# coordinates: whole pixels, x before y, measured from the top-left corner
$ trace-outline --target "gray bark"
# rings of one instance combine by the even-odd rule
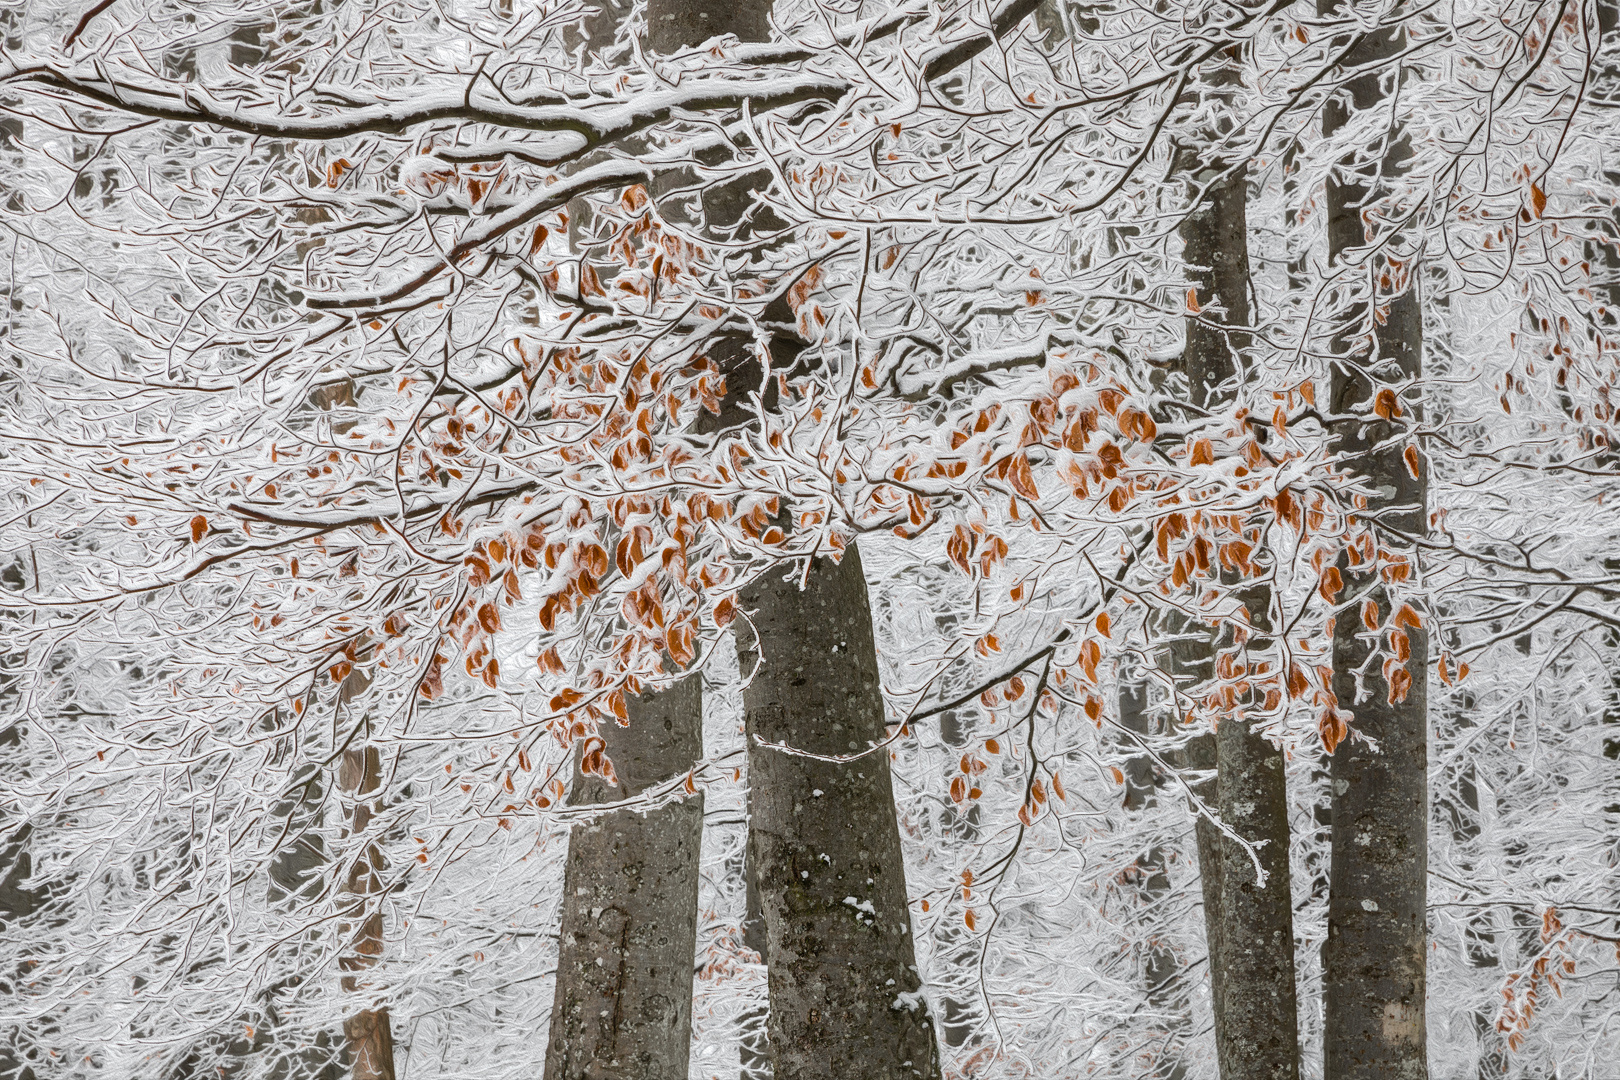
[[[858,549],[851,544],[840,563],[816,560],[801,591],[798,574],[775,571],[743,593],[745,606],[752,611],[764,664],[745,691],[749,753],[750,858],[766,928],[770,1002],[769,1041],[776,1080],[934,1080],[940,1073],[932,1017],[917,993],[922,982],[917,974],[888,753],[885,749],[845,764],[816,760],[758,746],[758,738],[822,755],[846,755],[885,738],[884,710],[867,591]]]
[[[352,1080],[396,1080],[389,1010],[361,1008],[344,1019],[343,1028],[349,1051]],[[350,807],[349,833],[358,835],[368,827],[376,806],[362,797],[375,793],[381,784],[381,759],[377,747],[368,746],[343,751],[339,773],[339,787],[357,797]],[[343,991],[357,994],[364,989],[361,974],[373,967],[383,952],[383,919],[381,910],[372,909],[356,924],[346,924],[342,932],[348,934],[348,951],[339,958]],[[371,896],[382,889],[379,872],[383,868],[382,855],[377,845],[368,843],[348,871],[342,892],[355,897]],[[344,688],[353,684],[357,671]]]
[[[1249,855],[1237,843],[1200,821],[1200,862],[1204,874],[1213,986],[1217,988],[1216,1037],[1221,1074],[1227,1080],[1298,1080],[1299,1064],[1286,783],[1283,753],[1236,712],[1219,718],[1214,749],[1216,761],[1215,801],[1222,823],[1258,847],[1259,861],[1268,878],[1260,887]],[[1250,335],[1222,327],[1251,325],[1251,285],[1247,238],[1247,176],[1243,161],[1203,160],[1188,148],[1178,154],[1180,170],[1198,198],[1181,227],[1187,273],[1204,315],[1187,320],[1184,362],[1192,403],[1204,407],[1231,401],[1242,376],[1243,355]],[[1200,93],[1216,102],[1216,135],[1232,95],[1241,91],[1240,56],[1233,49],[1210,63],[1201,75]],[[1269,626],[1270,596],[1264,587],[1248,587],[1243,597],[1251,625],[1264,634]],[[1271,642],[1257,635],[1248,646],[1257,657],[1267,651]],[[1212,650],[1223,651],[1235,644],[1223,634],[1222,640],[1208,642]]]
[[[26,887],[32,871],[28,842],[33,829],[25,823],[15,826],[0,817],[0,929],[14,930],[40,907],[45,898],[43,889]],[[0,1077],[19,1080],[33,1080],[35,1072],[26,1062],[28,1051],[20,1026],[0,1030]],[[26,968],[26,959],[14,956],[7,963],[4,977],[0,979],[0,1000],[8,1011]],[[0,661],[0,700],[15,697],[15,682],[21,676],[13,668],[22,658],[13,654]],[[0,730],[0,752],[10,756],[10,749],[20,745],[23,732],[20,722]],[[11,589],[14,574],[21,585],[19,560],[7,565],[0,579],[0,587]]]
[[[1366,700],[1356,700],[1355,674],[1370,656],[1357,611],[1339,617],[1334,636],[1334,691],[1360,736],[1341,743],[1331,759],[1332,835],[1328,937],[1323,948],[1325,1015],[1324,1075],[1329,1080],[1424,1080],[1427,1076],[1425,1007],[1427,814],[1427,639],[1423,630],[1410,630],[1412,684],[1403,702],[1392,703],[1376,670],[1366,674]],[[1383,324],[1374,323],[1364,305],[1351,309],[1338,341],[1329,391],[1336,449],[1349,455],[1349,466],[1375,490],[1366,508],[1392,539],[1422,536],[1426,525],[1426,473],[1413,478],[1403,464],[1401,434],[1411,413],[1392,422],[1373,417],[1369,405],[1380,387],[1416,378],[1421,372],[1422,317],[1415,270],[1405,292],[1389,300]],[[1406,169],[1409,145],[1399,131],[1390,131],[1382,163],[1328,182],[1328,253],[1333,264],[1367,242],[1360,209],[1377,194],[1377,172],[1388,178]],[[1388,109],[1389,73],[1379,68],[1405,46],[1404,31],[1390,28],[1368,36],[1346,60],[1348,69],[1365,68],[1324,110],[1323,133],[1330,136],[1361,110]],[[1375,600],[1382,620],[1391,617],[1389,598],[1377,574],[1360,572],[1340,559],[1346,595]],[[1368,349],[1362,323],[1371,324],[1374,341]],[[1376,258],[1365,272],[1377,273],[1383,266]]]
[[[702,793],[644,814],[625,808],[578,823],[571,829],[565,866],[558,965],[544,1073],[545,1080],[672,1080],[688,1076],[703,804]],[[627,701],[629,727],[607,724],[599,730],[619,784],[611,787],[598,776],[578,776],[569,795],[571,806],[623,801],[686,771],[702,756],[702,678],[694,674],[662,692]],[[582,24],[582,46],[597,53],[610,48],[631,6],[628,0],[605,0]],[[569,206],[570,237],[576,251],[585,246],[591,233],[589,201],[582,198]]]
[[[1222,837],[1216,825],[1193,807],[1194,827],[1204,913],[1207,963],[1209,967],[1212,1014],[1218,1053],[1225,1036],[1226,966],[1221,959],[1226,933],[1222,899],[1223,887]],[[1190,629],[1185,619],[1172,617],[1167,627],[1174,636],[1165,657],[1166,669],[1178,686],[1187,681],[1197,683],[1211,676],[1212,651],[1208,637]],[[1195,776],[1188,784],[1191,796],[1218,813],[1219,807],[1218,765],[1215,734],[1207,733],[1190,738],[1176,765]],[[1181,710],[1171,709],[1178,717]]]
[[[544,1080],[674,1080],[688,1076],[703,800],[700,794],[646,813],[622,808],[575,825],[570,834],[564,881],[558,968]],[[687,770],[702,754],[702,676],[692,675],[664,691],[628,701],[629,726],[606,725],[600,730],[619,782],[614,788],[595,775],[576,778],[569,804],[588,805],[629,799]]]
[[[940,1076],[933,1021],[919,991],[888,753],[880,750],[848,765],[822,762],[759,747],[756,736],[820,754],[846,754],[884,738],[884,710],[867,593],[858,551],[851,545],[840,563],[815,559],[801,591],[798,574],[775,572],[743,594],[759,636],[751,643],[765,663],[743,695],[747,714],[750,836],[746,863],[763,920],[770,1006],[767,1030],[772,1071],[777,1080],[910,1080]],[[729,32],[744,42],[769,40],[768,1],[651,0],[648,7],[648,45],[666,54]],[[774,222],[752,211],[749,191],[770,179],[762,172],[703,192],[702,212],[708,226],[732,229],[742,239]],[[729,390],[714,426],[725,428],[751,423],[744,394],[760,382],[752,350],[723,342],[711,353],[727,377]],[[779,338],[774,347],[788,359],[794,345]],[[774,386],[767,388],[765,408],[774,403]]]
[[[1179,965],[1175,951],[1162,941],[1150,943],[1142,960],[1142,977],[1149,1001],[1158,1011],[1177,1015],[1167,1023],[1185,1028],[1189,1023],[1186,994],[1175,993]],[[1149,753],[1135,752],[1126,760],[1123,805],[1128,812],[1144,812],[1158,804],[1157,790],[1160,777],[1157,765]],[[1121,727],[1143,738],[1153,734],[1154,723],[1149,708],[1147,685],[1133,673],[1123,672],[1117,693]],[[1139,856],[1134,866],[1148,905],[1155,907],[1171,891],[1166,863],[1171,853],[1157,843]],[[1152,1075],[1168,1080],[1182,1080],[1186,1068],[1178,1056],[1168,1056],[1157,1064]],[[1127,740],[1128,747],[1134,751],[1140,746],[1135,740]]]

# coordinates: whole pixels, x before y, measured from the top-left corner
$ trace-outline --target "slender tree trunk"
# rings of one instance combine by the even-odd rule
[[[1168,1011],[1180,1005],[1184,1015],[1187,1003],[1185,995],[1177,995],[1173,989],[1179,968],[1175,951],[1161,941],[1149,944],[1142,962],[1142,977],[1149,1003],[1159,1010]],[[1136,740],[1128,740],[1128,749],[1135,751],[1126,759],[1123,807],[1129,812],[1145,812],[1158,804],[1159,769],[1152,756],[1143,752]],[[1122,672],[1118,690],[1118,704],[1121,727],[1144,739],[1153,733],[1154,724],[1150,710],[1147,684],[1132,672]],[[1171,891],[1166,863],[1171,853],[1157,843],[1138,857],[1135,867],[1148,904],[1155,905]],[[1152,1075],[1167,1080],[1180,1080],[1185,1074],[1185,1066],[1179,1056],[1168,1056],[1157,1064]],[[1187,1026],[1189,1018],[1182,1014],[1171,1025]]]
[[[1611,355],[1620,350],[1620,211],[1611,210],[1607,229],[1597,233],[1614,242],[1586,241],[1585,252],[1591,275],[1592,289],[1603,311],[1595,316],[1592,332],[1598,337],[1600,350]],[[1596,10],[1599,32],[1598,54],[1603,60],[1595,60],[1591,76],[1594,98],[1601,100],[1610,99],[1620,102],[1620,0],[1598,0]],[[1620,187],[1620,169],[1611,164],[1601,172],[1601,179],[1611,188]]]
[[[1324,1073],[1327,1080],[1423,1080],[1427,1075],[1425,1005],[1427,826],[1427,639],[1422,629],[1410,629],[1410,687],[1401,700],[1393,700],[1375,671],[1365,674],[1365,696],[1358,700],[1356,681],[1371,652],[1356,612],[1339,617],[1334,635],[1334,691],[1342,707],[1353,712],[1355,736],[1342,742],[1331,757],[1332,837],[1328,936],[1323,949],[1325,1009]],[[1402,460],[1406,418],[1379,419],[1370,407],[1379,389],[1417,378],[1421,372],[1422,315],[1415,267],[1407,265],[1405,291],[1376,299],[1382,318],[1374,319],[1364,304],[1350,311],[1336,348],[1345,358],[1334,362],[1329,404],[1336,429],[1336,447],[1374,491],[1366,511],[1388,530],[1386,544],[1422,535],[1426,526],[1426,474],[1411,475]],[[1400,131],[1389,131],[1382,163],[1347,170],[1328,183],[1328,250],[1334,265],[1368,241],[1361,215],[1364,205],[1378,194],[1378,175],[1394,177],[1406,168],[1410,147]],[[1383,64],[1405,47],[1405,33],[1396,27],[1370,34],[1345,62],[1348,69],[1367,68],[1324,108],[1323,133],[1331,137],[1358,111],[1389,108],[1390,78]],[[1383,622],[1391,618],[1389,598],[1378,575],[1340,560],[1346,594],[1374,601]],[[1376,274],[1391,268],[1380,256],[1355,273]],[[1369,349],[1362,324],[1370,324],[1373,340]]]
[[[383,953],[383,913],[364,899],[382,892],[380,872],[385,866],[381,850],[375,843],[367,843],[346,872],[341,892],[356,899],[358,908],[366,913],[359,923],[342,923],[339,932],[345,936],[346,951],[339,958],[342,991],[359,995],[368,989],[361,975],[373,968]],[[394,1050],[388,1009],[361,1008],[344,1019],[343,1028],[353,1080],[395,1080]],[[362,744],[343,751],[339,764],[338,787],[350,797],[345,825],[347,835],[360,835],[367,829],[378,807],[376,801],[364,798],[377,792],[381,785],[381,761],[379,748]],[[345,677],[339,688],[336,705],[341,717],[369,686],[371,678],[358,666]],[[332,403],[318,399],[321,408],[332,408]]]
[[[35,913],[44,898],[42,890],[24,886],[32,872],[29,844],[32,828],[27,823],[15,824],[0,817],[0,928],[9,929]],[[8,1031],[0,1027],[0,1077],[34,1080],[34,1070],[26,1064],[27,1049],[20,1026]],[[29,961],[26,957],[13,955],[5,960],[6,977],[0,979],[0,1011],[12,1011],[14,996],[23,984]],[[0,700],[5,702],[4,716],[9,715],[21,674],[17,669],[24,657],[15,654],[0,658]],[[8,757],[22,741],[22,722],[18,721],[0,730],[0,753]],[[22,587],[21,558],[9,561],[0,573],[0,587],[9,590]]]
[[[626,807],[573,826],[565,869],[557,979],[544,1080],[678,1080],[688,1073],[703,801],[701,794],[645,813]],[[579,776],[570,795],[571,806],[613,802],[633,797],[689,768],[702,752],[702,676],[691,675],[667,690],[629,701],[629,726],[608,725],[600,731],[619,783],[614,788],[596,776]]]
[[[1217,1057],[1226,1037],[1226,965],[1222,959],[1227,926],[1223,913],[1223,839],[1217,826],[1194,807],[1189,807],[1194,815],[1194,831],[1204,915],[1207,962],[1209,966],[1212,1016],[1217,1045]],[[1177,686],[1187,682],[1197,683],[1211,676],[1212,650],[1208,635],[1192,629],[1184,618],[1172,617],[1168,627],[1174,636],[1167,653],[1166,668]],[[1220,805],[1216,737],[1212,732],[1190,738],[1177,766],[1196,777],[1188,785],[1192,797],[1218,813]]]
[[[343,1028],[349,1047],[353,1080],[395,1080],[393,1045],[388,1009],[361,1009],[345,1018]],[[351,835],[362,833],[369,825],[376,807],[363,798],[377,791],[381,782],[381,755],[375,746],[344,750],[339,771],[339,788],[356,796],[349,809],[348,831]],[[358,925],[347,924],[348,952],[340,958],[343,991],[357,994],[365,989],[360,974],[374,966],[383,951],[383,918],[381,910],[371,910]],[[379,872],[383,867],[382,853],[375,844],[368,843],[349,869],[342,891],[359,899],[381,892]]]
[[[851,544],[840,563],[817,559],[800,589],[799,574],[772,573],[745,592],[764,662],[744,694],[749,740],[750,854],[766,927],[770,1002],[769,1037],[775,1080],[932,1080],[940,1075],[932,1019],[921,997],[887,749],[841,764],[803,757],[759,745],[760,739],[823,755],[848,755],[885,736],[884,710],[867,591],[858,549]]]
[[[1220,719],[1215,737],[1216,801],[1222,822],[1256,847],[1267,880],[1261,886],[1248,853],[1231,839],[1200,834],[1201,866],[1220,875],[1218,886],[1206,880],[1206,894],[1219,893],[1218,909],[1206,902],[1206,921],[1211,924],[1212,977],[1220,987],[1216,1033],[1221,1075],[1228,1080],[1297,1080],[1299,1066],[1286,783],[1282,750],[1250,728],[1243,704]],[[1181,172],[1198,198],[1181,227],[1187,273],[1202,314],[1187,321],[1184,363],[1192,402],[1200,407],[1224,404],[1234,397],[1250,335],[1227,327],[1247,327],[1252,319],[1247,233],[1247,178],[1244,163],[1188,148],[1179,153]],[[1235,48],[1205,65],[1198,93],[1215,104],[1212,141],[1222,135],[1232,96],[1241,91],[1241,55]],[[1242,596],[1255,634],[1247,644],[1256,661],[1269,651],[1270,595],[1265,587],[1249,587]],[[1210,645],[1220,652],[1236,644],[1226,632]],[[1219,845],[1218,855],[1204,862],[1202,848]]]

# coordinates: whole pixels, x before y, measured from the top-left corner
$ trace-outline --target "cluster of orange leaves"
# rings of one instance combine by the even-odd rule
[[[1557,997],[1562,998],[1561,978],[1575,973],[1575,961],[1569,954],[1569,936],[1555,908],[1549,907],[1543,912],[1541,938],[1545,948],[1528,969],[1510,973],[1502,988],[1503,1000],[1494,1029],[1504,1034],[1510,1050],[1517,1052],[1522,1048],[1546,989],[1550,989]]]

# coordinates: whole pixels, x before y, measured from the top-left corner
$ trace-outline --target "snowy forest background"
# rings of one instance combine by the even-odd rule
[[[0,230],[8,305],[0,339],[0,1077],[876,1077],[1594,1077],[1620,1069],[1620,476],[1613,395],[1620,365],[1620,7],[1610,0],[1261,3],[581,0],[0,0]],[[691,1003],[657,1006],[689,1064],[567,1059],[555,1012],[564,939],[564,861],[624,814],[650,823],[645,859],[701,845],[677,920],[695,928]],[[753,852],[748,829],[794,819],[900,852],[859,894]],[[821,1003],[843,994],[900,1035],[817,1035]],[[1367,914],[1361,959],[1323,962],[1342,911]],[[803,942],[841,933],[863,962],[818,964]],[[861,721],[804,709],[836,690]],[[671,744],[628,743],[668,714]]]

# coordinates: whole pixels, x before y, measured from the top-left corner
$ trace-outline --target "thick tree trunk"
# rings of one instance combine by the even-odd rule
[[[544,1080],[679,1080],[688,1074],[703,802],[701,794],[645,813],[621,808],[572,827],[565,869],[558,968]],[[629,727],[609,725],[600,731],[619,783],[614,788],[595,776],[579,776],[570,795],[571,806],[613,802],[632,797],[687,770],[702,754],[702,676],[691,675],[667,690],[629,701]]]
[[[821,755],[848,755],[885,738],[884,709],[866,585],[858,549],[851,544],[840,563],[817,559],[800,589],[800,574],[774,571],[743,594],[756,628],[764,664],[744,692],[749,748],[750,855],[766,927],[770,1007],[769,1037],[775,1080],[932,1080],[940,1075],[932,1019],[921,997],[887,749],[842,764],[798,756],[757,744],[760,739]]]
[[[1358,701],[1356,679],[1372,648],[1355,612],[1339,617],[1334,636],[1334,689],[1342,708],[1352,711],[1354,736],[1340,744],[1331,758],[1332,840],[1328,936],[1323,949],[1325,1012],[1324,1076],[1329,1080],[1423,1080],[1427,1075],[1425,1005],[1427,826],[1427,639],[1423,630],[1410,629],[1410,689],[1394,702],[1376,672],[1365,673],[1365,697]],[[1402,460],[1405,419],[1381,420],[1369,408],[1378,389],[1417,378],[1421,371],[1422,316],[1415,268],[1408,266],[1406,291],[1374,301],[1386,307],[1381,320],[1371,320],[1365,304],[1352,309],[1336,346],[1346,359],[1334,362],[1329,404],[1336,429],[1336,447],[1374,492],[1366,512],[1387,529],[1386,544],[1422,535],[1426,526],[1426,473],[1413,477]],[[1396,29],[1370,34],[1345,62],[1348,68],[1368,67],[1324,108],[1324,135],[1333,135],[1359,110],[1388,109],[1389,75],[1382,65],[1404,47],[1404,33]],[[1335,264],[1367,241],[1361,210],[1377,193],[1376,166],[1330,181],[1327,192],[1329,258]],[[1374,601],[1384,622],[1393,614],[1380,577],[1340,561],[1346,594]],[[1380,170],[1385,178],[1401,173],[1411,150],[1403,136],[1391,130]],[[1356,273],[1378,274],[1389,266],[1377,257]],[[1372,347],[1363,338],[1363,322],[1372,324]]]
[[[1216,735],[1219,810],[1224,823],[1251,843],[1264,843],[1257,853],[1268,880],[1260,887],[1250,858],[1232,840],[1221,837],[1221,920],[1225,924],[1217,955],[1223,970],[1223,1037],[1217,1045],[1222,1076],[1231,1079],[1296,1080],[1299,1066],[1287,806],[1283,753],[1268,740],[1256,735],[1242,719],[1226,717]]]
[[[700,857],[704,800],[700,794],[646,813],[624,808],[580,823],[571,828],[565,866],[558,964],[544,1074],[545,1080],[676,1080],[687,1076],[690,1054]],[[619,784],[614,788],[597,776],[577,776],[570,794],[571,806],[623,801],[686,771],[702,756],[702,676],[690,675],[672,687],[628,702],[628,728],[610,724],[599,730]],[[610,47],[631,6],[628,0],[606,0],[582,22],[579,46],[598,52]],[[589,200],[582,198],[569,205],[570,241],[577,252],[591,234]]]
[[[1217,809],[1224,824],[1256,847],[1267,880],[1260,886],[1249,854],[1235,842],[1200,822],[1200,866],[1219,875],[1218,885],[1205,884],[1213,985],[1218,988],[1216,1035],[1221,1074],[1227,1080],[1297,1080],[1299,1065],[1286,784],[1283,752],[1252,729],[1241,708],[1219,719],[1215,740]],[[1181,151],[1180,170],[1199,198],[1181,227],[1187,271],[1202,314],[1187,321],[1184,366],[1193,403],[1202,407],[1230,401],[1242,376],[1242,356],[1250,335],[1228,328],[1251,325],[1251,289],[1247,237],[1247,179],[1244,164]],[[1212,62],[1201,76],[1200,93],[1216,102],[1216,137],[1231,95],[1241,90],[1241,58],[1234,50]],[[1270,622],[1270,595],[1264,588],[1249,588],[1244,595],[1250,625],[1264,635]],[[1248,644],[1257,659],[1269,649],[1270,641],[1256,635]],[[1225,634],[1210,646],[1222,652],[1235,644]]]
[[[1294,1080],[1299,1069],[1286,784],[1283,752],[1253,730],[1240,711],[1220,717],[1216,736],[1189,747],[1190,757],[1213,755],[1217,776],[1197,793],[1216,807],[1223,823],[1257,848],[1266,883],[1260,886],[1248,852],[1203,820],[1198,827],[1215,1002],[1217,1048],[1222,1076]],[[1182,172],[1199,197],[1181,228],[1189,277],[1202,315],[1188,320],[1184,365],[1193,404],[1208,406],[1230,401],[1242,376],[1241,361],[1250,336],[1233,328],[1251,324],[1251,291],[1247,239],[1247,182],[1244,164],[1182,152]],[[1221,106],[1241,86],[1238,54],[1225,55],[1202,74],[1200,91]],[[1250,588],[1244,598],[1251,625],[1264,634],[1269,623],[1270,596],[1263,588]],[[1211,652],[1229,650],[1235,643],[1226,635],[1207,644]],[[1258,656],[1271,644],[1263,637],[1253,637],[1249,647]],[[1219,118],[1211,137],[1221,134]]]
[[[750,833],[746,867],[761,904],[770,1004],[767,1032],[775,1080],[932,1080],[940,1075],[933,1020],[920,991],[887,751],[878,751],[849,764],[828,763],[758,746],[756,737],[821,754],[846,754],[885,738],[884,710],[866,586],[857,549],[851,544],[841,562],[814,559],[801,590],[799,574],[776,571],[744,593],[744,604],[751,610],[764,663],[743,696],[747,714]],[[769,0],[650,0],[647,44],[665,54],[728,33],[745,42],[769,40]],[[703,193],[703,213],[709,226],[736,227],[738,237],[750,236],[751,188],[769,180],[763,172]],[[721,360],[730,388],[717,423],[721,428],[750,423],[743,395],[760,380],[750,349]]]

